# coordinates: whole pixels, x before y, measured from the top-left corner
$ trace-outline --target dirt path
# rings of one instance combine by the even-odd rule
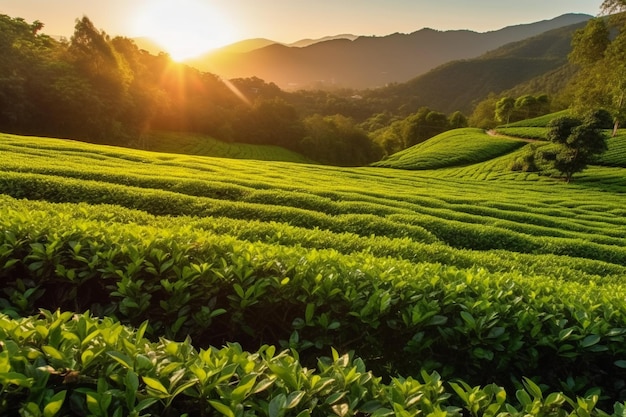
[[[495,137],[512,140],[517,140],[531,143],[538,142],[545,142],[545,141],[537,139],[525,138],[510,136],[497,133],[494,129],[489,129],[484,132],[490,136]]]

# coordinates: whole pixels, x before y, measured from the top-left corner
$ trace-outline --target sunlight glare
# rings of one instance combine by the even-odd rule
[[[139,11],[135,22],[137,34],[151,38],[168,52],[174,60],[180,61],[200,55],[211,50],[225,45],[234,42],[234,29],[231,23],[214,7],[202,0],[157,0],[148,2],[143,9]]]

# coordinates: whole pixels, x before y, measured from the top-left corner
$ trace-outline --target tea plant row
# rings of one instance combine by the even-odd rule
[[[332,350],[328,356],[320,357],[313,368],[303,367],[294,351],[277,352],[274,347],[265,345],[253,352],[246,352],[237,343],[221,348],[195,349],[189,339],[177,343],[163,338],[153,343],[143,337],[148,323],[143,323],[135,331],[110,319],[98,320],[89,315],[42,311],[38,317],[11,319],[0,314],[0,338],[3,342],[0,354],[0,412],[4,415],[20,415],[52,417],[66,415],[87,415],[99,417],[144,416],[199,416],[220,415],[228,417],[256,416],[279,417],[290,415],[299,417],[316,416],[400,416],[459,417],[463,415],[492,417],[503,415],[514,417],[533,416],[620,417],[626,405],[617,402],[611,415],[597,407],[598,395],[575,398],[558,393],[546,393],[532,380],[526,378],[513,395],[497,385],[471,386],[460,381],[447,383],[436,373],[421,372],[420,377],[394,378],[384,383],[368,369],[360,358]]]
[[[456,248],[483,250],[504,249],[512,252],[565,255],[598,260],[620,265],[626,264],[626,243],[622,238],[626,226],[619,224],[607,229],[607,220],[599,217],[578,222],[556,218],[538,213],[526,213],[460,204],[455,204],[455,211],[410,204],[416,208],[414,212],[391,201],[390,206],[362,203],[357,207],[347,202],[330,202],[315,196],[302,198],[297,194],[263,191],[254,194],[254,202],[225,200],[191,196],[157,189],[136,187],[91,181],[81,181],[63,177],[1,172],[0,177],[0,191],[10,196],[60,202],[85,202],[93,204],[106,203],[143,210],[156,215],[183,215],[214,216],[282,222],[305,228],[317,228],[338,232],[350,232],[365,236],[373,235],[394,238],[409,238],[415,241],[429,243],[439,241]],[[330,215],[312,208],[316,202],[323,208],[352,209],[358,213]],[[293,207],[302,204],[308,208]],[[279,205],[282,200],[287,205]]]
[[[510,152],[525,145],[524,141],[506,140],[491,137],[480,129],[468,128],[464,129],[458,129],[446,132],[417,145],[395,154],[379,162],[372,164],[373,166],[417,170],[445,168],[446,167],[479,163]]]
[[[606,398],[619,399],[626,384],[626,310],[623,304],[626,290],[620,281],[596,279],[589,282],[557,281],[546,276],[515,273],[493,273],[477,268],[459,268],[373,255],[367,250],[343,254],[333,249],[316,249],[272,243],[243,241],[224,233],[217,234],[183,221],[116,222],[105,207],[79,207],[74,211],[103,210],[101,214],[74,217],[72,210],[37,209],[7,198],[0,217],[0,277],[4,283],[3,309],[15,317],[35,314],[40,308],[81,312],[89,310],[98,315],[114,317],[135,327],[150,319],[147,334],[155,338],[162,335],[178,341],[189,335],[198,346],[216,346],[235,341],[252,350],[265,343],[296,349],[306,365],[331,346],[343,352],[353,350],[380,376],[411,375],[438,370],[445,378],[460,378],[472,384],[496,383],[513,387],[524,376],[537,378],[552,389],[580,395],[592,387],[600,387]]]

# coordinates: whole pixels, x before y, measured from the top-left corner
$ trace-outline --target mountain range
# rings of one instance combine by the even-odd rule
[[[408,111],[415,111],[423,105],[448,113],[459,110],[467,114],[471,113],[473,106],[491,93],[499,94],[504,93],[516,97],[525,94],[545,93],[551,95],[562,89],[575,71],[568,62],[568,55],[571,50],[572,36],[577,29],[584,27],[585,21],[544,32],[538,35],[519,41],[509,43],[475,58],[451,61],[437,67],[404,83],[395,83],[382,88],[366,91],[367,97],[383,104],[383,108],[404,108]]]
[[[276,84],[286,90],[314,88],[344,88],[367,89],[383,87],[392,83],[402,83],[413,79],[449,62],[475,58],[509,43],[523,41],[548,31],[585,22],[593,16],[583,14],[566,14],[555,18],[534,23],[511,26],[498,30],[483,33],[467,30],[441,31],[425,28],[409,34],[396,33],[385,36],[336,35],[316,40],[304,40],[288,45],[265,39],[251,39],[227,46],[195,59],[187,61],[188,64],[228,79],[236,78],[257,77]]]

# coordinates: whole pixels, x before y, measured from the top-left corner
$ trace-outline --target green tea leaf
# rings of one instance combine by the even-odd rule
[[[164,394],[169,394],[169,393],[166,387],[157,379],[149,377],[142,377],[143,381],[146,385],[154,390]]]
[[[235,417],[235,413],[231,410],[231,408],[224,404],[218,401],[214,400],[208,400],[209,404],[219,412],[223,415],[227,417]]]
[[[46,405],[43,411],[43,417],[53,417],[57,415],[60,411],[62,407],[66,397],[67,391],[63,390],[54,395]]]

